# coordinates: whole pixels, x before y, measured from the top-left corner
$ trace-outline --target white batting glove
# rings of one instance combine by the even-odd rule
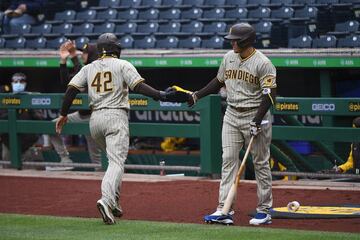
[[[261,132],[261,128],[259,124],[258,126],[255,122],[251,121],[253,122],[250,122],[250,133],[252,136],[256,136]]]

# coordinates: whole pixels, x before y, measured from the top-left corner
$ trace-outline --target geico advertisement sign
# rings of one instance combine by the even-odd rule
[[[34,105],[51,105],[51,98],[32,98],[31,100],[31,104]]]
[[[312,106],[312,110],[315,111],[335,111],[336,107],[334,103],[313,103]]]

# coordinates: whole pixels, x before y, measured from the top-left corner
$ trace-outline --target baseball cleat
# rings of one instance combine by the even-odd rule
[[[270,214],[262,213],[256,213],[256,214],[249,222],[249,224],[253,225],[270,224],[272,223],[271,215]]]
[[[101,199],[97,201],[97,207],[103,219],[104,223],[110,225],[115,224],[115,219],[112,213],[112,212],[107,205],[102,199]]]
[[[204,216],[204,221],[207,223],[217,223],[227,225],[233,225],[233,219],[232,214],[223,215],[221,212],[222,211],[217,211],[212,214]]]
[[[112,213],[114,217],[118,217],[119,218],[123,216],[123,212],[121,207],[119,206],[120,207],[115,207],[112,211]]]

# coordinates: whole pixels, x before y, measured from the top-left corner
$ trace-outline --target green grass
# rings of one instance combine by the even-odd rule
[[[152,240],[166,239],[173,240],[212,239],[229,240],[233,239],[242,240],[259,240],[263,239],[270,240],[281,239],[302,240],[313,239],[317,240],[348,239],[360,239],[360,234],[339,233],[325,232],[278,229],[255,227],[241,227],[235,226],[229,227],[216,225],[196,224],[185,224],[143,221],[135,221],[121,220],[115,225],[109,226],[104,224],[99,219],[79,218],[17,215],[13,214],[0,214],[0,240],[34,239],[39,240],[53,240],[58,239],[65,240],[85,240],[104,239],[109,240],[113,239],[120,240],[131,240],[135,239],[148,240]]]

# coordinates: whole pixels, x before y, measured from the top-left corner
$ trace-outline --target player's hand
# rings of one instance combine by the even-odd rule
[[[261,128],[260,125],[259,125],[252,121],[251,123],[250,121],[250,132],[251,136],[256,136],[261,132]]]
[[[67,42],[66,42],[62,44],[61,45],[59,51],[60,59],[61,63],[66,63],[66,59],[69,57],[70,53],[67,48],[66,46]]]
[[[61,116],[57,119],[56,124],[56,133],[61,134],[63,126],[67,123],[67,118],[68,120],[67,116],[65,116],[59,115]]]
[[[193,92],[190,96],[189,94],[189,98],[187,102],[188,103],[188,107],[193,107],[196,103],[198,99],[197,95],[196,97],[196,92]]]
[[[66,42],[66,45],[65,45],[71,56],[74,57],[76,56],[76,46],[74,41],[69,40],[69,41]]]

